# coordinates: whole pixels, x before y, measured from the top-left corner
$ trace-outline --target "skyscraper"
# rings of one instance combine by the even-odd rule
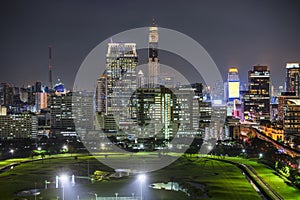
[[[244,114],[244,118],[250,120],[256,121],[264,119],[270,119],[270,71],[268,67],[269,66],[253,66],[253,69],[248,72],[249,91],[245,94],[243,98]]]
[[[240,82],[238,72],[238,70],[239,69],[231,67],[233,68],[229,68],[228,73],[228,101],[231,101],[235,99],[239,98],[239,88]]]
[[[158,49],[158,41],[159,37],[158,32],[158,28],[153,18],[153,22],[151,27],[149,27],[148,49],[148,87],[151,88],[155,87],[158,83],[159,76],[160,70],[159,66]]]
[[[50,102],[50,111],[51,117],[50,122],[51,128],[54,132],[56,134],[61,134],[65,136],[76,136],[75,130],[74,119],[72,111],[72,93],[70,92],[68,93],[62,93],[58,95],[54,94],[51,95]]]
[[[107,124],[105,120],[109,120],[110,124],[107,126],[114,130],[107,130],[110,131],[115,131],[118,129],[127,129],[130,125],[132,123],[131,119],[130,112],[132,108],[130,105],[130,100],[131,96],[137,88],[136,77],[136,68],[138,59],[136,49],[136,43],[109,43],[106,58],[107,58],[106,69],[104,73],[98,80],[98,93],[99,91],[98,104],[97,109],[104,114],[104,124]],[[114,120],[110,120],[113,118],[110,116],[113,116]]]
[[[300,79],[300,70],[299,63],[287,63],[286,66],[286,79],[285,88],[287,92],[295,92],[297,97],[298,95],[299,97],[300,91],[299,81]]]

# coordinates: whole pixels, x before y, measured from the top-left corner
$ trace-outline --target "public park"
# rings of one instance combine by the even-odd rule
[[[48,156],[42,158],[39,156],[28,158],[13,158],[0,162],[0,166],[2,170],[0,176],[0,199],[7,200],[27,200],[46,199],[53,200],[57,199],[69,200],[84,199],[82,200],[119,199],[136,200],[183,199],[300,199],[300,190],[295,187],[273,170],[267,167],[256,159],[247,159],[240,157],[224,157],[210,155],[188,154],[183,155],[169,166],[159,170],[142,174],[138,172],[126,171],[125,169],[118,171],[110,168],[98,161],[109,157],[120,162],[132,159],[132,155],[107,153],[95,155],[83,154],[66,154],[68,153]],[[157,154],[151,153],[140,152],[133,155],[135,157],[142,160],[147,164],[157,159]],[[162,156],[160,159],[169,159],[173,154]],[[242,167],[247,165],[247,169]],[[265,185],[259,182],[262,181]]]

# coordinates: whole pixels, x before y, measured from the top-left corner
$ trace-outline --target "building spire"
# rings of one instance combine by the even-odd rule
[[[154,15],[152,18],[152,27],[157,27],[157,25]]]

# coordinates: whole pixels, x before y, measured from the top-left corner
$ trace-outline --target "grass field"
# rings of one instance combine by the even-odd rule
[[[233,165],[219,161],[209,160],[205,158],[188,158],[182,157],[171,165],[160,170],[152,172],[147,174],[147,178],[143,186],[144,200],[173,199],[179,200],[182,199],[190,199],[182,192],[160,190],[155,190],[148,187],[149,184],[157,182],[167,182],[172,180],[180,182],[185,181],[190,181],[200,183],[206,185],[207,195],[212,199],[261,199],[245,178],[240,170]],[[66,172],[79,176],[87,176],[88,173],[92,173],[96,170],[111,170],[107,167],[91,156],[81,156],[76,159],[69,157],[42,160],[33,162],[25,163],[1,174],[0,175],[0,199],[6,200],[15,199],[23,199],[15,194],[20,191],[37,188],[41,190],[41,194],[36,199],[56,199],[57,196],[62,196],[62,188],[58,189],[54,188],[54,183],[55,176]],[[103,182],[91,183],[87,181],[77,184],[73,187],[65,187],[65,199],[77,199],[77,194],[82,199],[95,199],[95,192],[98,196],[115,196],[115,192],[120,196],[132,196],[133,192],[136,196],[140,196],[140,183],[135,175],[131,177]],[[114,159],[123,160],[128,159],[121,155],[114,155]],[[52,181],[47,190],[44,189],[45,185],[45,180]],[[140,154],[149,162],[151,162],[151,157],[144,154]],[[26,197],[26,199],[34,199],[34,197]]]
[[[281,177],[277,175],[273,169],[267,167],[263,164],[257,162],[257,159],[250,160],[237,157],[227,157],[224,159],[246,164],[251,167],[254,168],[257,173],[266,183],[270,185],[272,189],[276,191],[279,195],[285,199],[290,200],[300,199],[300,190],[292,186],[291,186],[286,182]]]

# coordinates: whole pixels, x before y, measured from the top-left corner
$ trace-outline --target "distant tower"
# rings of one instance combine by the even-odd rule
[[[299,96],[300,91],[300,87],[299,83],[300,79],[300,70],[299,63],[287,63],[286,66],[286,82],[285,84],[286,88],[285,88],[287,92],[295,92],[296,96]]]
[[[137,88],[145,87],[144,86],[145,83],[144,82],[144,74],[142,70],[139,70],[137,80]]]
[[[239,78],[238,69],[234,67],[230,68],[229,67],[228,74],[228,101],[229,101],[240,98],[239,97],[239,88],[240,82]]]
[[[52,58],[52,48],[50,45],[48,48],[48,54],[49,52],[48,57],[48,61],[49,75],[49,86],[51,90],[53,88],[52,75],[52,62],[51,64]]]
[[[158,32],[158,27],[153,17],[152,27],[149,27],[149,31],[148,50],[148,84],[150,88],[153,87],[154,87],[158,84],[159,70],[158,48],[158,37],[159,39]]]

